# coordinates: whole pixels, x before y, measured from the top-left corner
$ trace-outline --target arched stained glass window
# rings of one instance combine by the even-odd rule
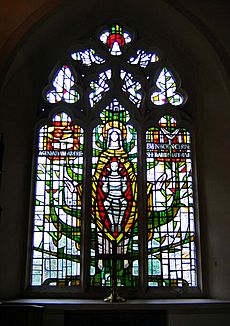
[[[146,137],[146,162],[147,166],[148,224],[150,228],[148,236],[148,281],[150,286],[196,286],[196,259],[194,243],[195,234],[194,215],[193,188],[191,152],[191,140],[190,133],[184,128],[178,128],[176,120],[172,116],[166,115],[159,120],[158,127],[152,127],[147,130]]]
[[[187,96],[175,71],[166,65],[162,57],[151,48],[135,39],[132,30],[124,26],[114,24],[103,29],[87,47],[87,42],[81,46],[72,47],[62,59],[60,66],[56,66],[43,93],[42,119],[37,130],[37,141],[33,211],[33,237],[31,286],[49,288],[53,286],[62,292],[71,288],[87,297],[88,289],[106,289],[111,286],[114,276],[118,286],[123,290],[134,288],[138,296],[152,296],[155,289],[171,288],[176,289],[198,289],[197,251],[196,244],[196,224],[194,192],[195,186],[192,155],[193,148],[192,135],[189,121],[185,121],[181,113],[186,107]]]
[[[78,124],[73,124],[70,117],[66,113],[62,112],[54,115],[51,122],[42,125],[38,132],[38,148],[36,166],[36,173],[34,221],[33,252],[32,285],[60,285],[72,283],[79,285],[80,267],[80,258],[81,252],[80,248],[81,236],[82,203],[80,190],[83,180],[83,157],[84,135],[83,130]]]

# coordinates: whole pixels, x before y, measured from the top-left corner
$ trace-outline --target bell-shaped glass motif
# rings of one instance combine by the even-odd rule
[[[120,25],[116,24],[113,24],[111,28],[104,31],[102,33],[99,38],[103,42],[101,43],[107,44],[108,47],[111,55],[118,56],[122,54],[122,51],[124,46],[132,41],[132,38],[130,33],[126,31],[123,31],[123,29]]]

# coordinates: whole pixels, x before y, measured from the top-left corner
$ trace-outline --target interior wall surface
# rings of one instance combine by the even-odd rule
[[[28,234],[32,233],[29,227],[30,213],[31,182],[34,130],[40,108],[42,90],[49,82],[49,75],[56,64],[73,44],[95,36],[95,31],[102,25],[116,20],[133,27],[137,32],[137,37],[142,37],[155,47],[160,49],[168,59],[171,65],[176,69],[182,80],[182,86],[187,92],[189,97],[187,114],[194,122],[197,180],[196,194],[198,201],[200,244],[201,251],[199,263],[204,294],[210,298],[230,299],[230,284],[229,279],[230,261],[229,257],[230,239],[230,224],[229,213],[230,209],[229,172],[229,146],[230,122],[229,77],[225,65],[205,31],[184,13],[168,1],[153,1],[143,0],[140,5],[139,1],[132,1],[132,7],[129,0],[111,2],[97,1],[67,1],[62,4],[58,2],[56,8],[47,6],[47,13],[43,6],[44,18],[34,14],[34,23],[23,24],[30,27],[16,43],[3,67],[2,83],[0,103],[1,117],[1,131],[4,135],[5,146],[3,160],[3,171],[1,181],[1,202],[2,210],[0,224],[0,248],[1,258],[0,281],[0,298],[13,298],[25,295],[24,291],[27,268]]]

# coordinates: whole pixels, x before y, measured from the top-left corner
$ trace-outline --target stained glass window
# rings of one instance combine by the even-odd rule
[[[57,71],[55,78],[53,81],[53,88],[52,86],[50,91],[49,89],[46,95],[47,101],[51,103],[56,103],[62,100],[68,103],[73,103],[78,101],[80,96],[78,92],[74,89],[75,79],[72,73],[70,68],[66,65],[65,65]]]
[[[150,286],[197,286],[196,271],[196,258],[194,242],[195,230],[194,219],[192,170],[191,143],[190,133],[186,129],[177,127],[177,122],[173,117],[166,115],[159,120],[159,126],[155,127],[149,128],[146,134],[146,153],[148,193],[148,225],[151,230],[148,237],[148,282]]]
[[[77,52],[73,52],[71,55],[72,58],[77,61],[81,61],[83,65],[87,66],[91,66],[94,63],[99,65],[105,62],[105,60],[99,56],[95,54],[95,50],[91,49],[86,49],[85,51],[81,51],[83,50]]]
[[[59,288],[61,292],[70,287],[84,296],[92,288],[97,292],[99,288],[106,290],[110,286],[115,274],[118,287],[125,289],[134,289],[138,295],[151,296],[155,289],[171,288],[169,289],[198,288],[199,284],[197,265],[197,221],[194,195],[196,188],[194,175],[193,140],[191,121],[185,120],[186,114],[182,115],[183,110],[192,114],[191,107],[186,107],[187,94],[181,87],[181,81],[174,69],[165,66],[165,60],[143,42],[134,43],[135,33],[129,28],[116,23],[102,28],[94,40],[68,51],[67,56],[60,61],[69,63],[55,67],[48,84],[43,91],[43,117],[36,132],[35,174],[34,187],[31,286]]]
[[[117,24],[113,24],[111,27],[103,31],[100,36],[100,39],[102,43],[106,44],[109,50],[111,55],[115,56],[119,56],[123,53],[122,52],[124,46],[132,41],[132,37],[130,33],[122,28],[123,27]]]
[[[159,91],[154,91],[151,95],[151,100],[154,104],[158,105],[162,105],[168,103],[172,104],[173,106],[177,106],[183,104],[185,100],[183,96],[180,93],[176,92],[177,87],[175,79],[170,71],[165,67],[164,67],[157,78],[156,85],[159,89]]]
[[[68,284],[80,285],[80,267],[81,215],[82,205],[80,184],[82,184],[83,172],[83,146],[84,136],[82,128],[78,125],[72,124],[71,119],[66,113],[62,112],[54,116],[51,123],[43,125],[38,132],[38,149],[36,167],[36,194],[34,206],[34,226],[33,249],[33,257],[32,285],[70,285]]]
[[[115,98],[112,103],[100,114],[101,122],[93,131],[92,176],[92,213],[91,236],[91,246],[93,249],[91,255],[91,283],[96,286],[107,285],[109,286],[111,282],[111,269],[112,243],[116,240],[117,250],[117,259],[119,259],[119,266],[117,272],[118,284],[122,286],[133,286],[137,284],[138,272],[138,243],[137,210],[137,133],[135,129],[132,125],[128,124],[130,117],[128,111],[123,108]]]
[[[147,53],[143,50],[137,50],[137,53],[135,57],[130,57],[129,61],[128,62],[133,65],[140,65],[140,67],[145,68],[150,64],[148,63],[156,62],[160,59],[159,58],[155,53]]]
[[[102,99],[105,94],[109,89],[108,80],[111,79],[111,70],[107,70],[107,71],[102,72],[98,75],[98,79],[94,81],[91,81],[90,86],[93,90],[89,95],[90,106],[92,107],[98,102]]]
[[[142,99],[142,96],[140,92],[138,91],[141,89],[141,85],[140,82],[134,80],[134,79],[131,73],[127,73],[126,71],[122,70],[121,70],[120,74],[121,78],[124,82],[122,89],[124,92],[128,92],[130,101],[134,103],[137,107],[139,107]]]

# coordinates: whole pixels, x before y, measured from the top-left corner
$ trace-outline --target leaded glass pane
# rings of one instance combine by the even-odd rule
[[[190,134],[185,128],[178,128],[175,119],[168,115],[161,118],[159,122],[159,127],[149,128],[146,135],[147,184],[148,210],[148,225],[149,229],[148,240],[148,282],[149,286],[197,286],[196,270],[195,237],[194,204],[192,172],[191,149],[191,139]]]
[[[129,61],[127,62],[133,65],[138,65],[142,68],[145,68],[151,63],[159,61],[159,57],[154,53],[148,53],[143,50],[139,49],[138,51],[137,49],[137,53],[135,57],[130,57]]]
[[[132,37],[130,33],[128,31],[124,31],[122,26],[121,26],[117,24],[113,24],[111,28],[104,30],[100,36],[100,38],[101,42],[107,45],[109,50],[110,54],[114,56],[118,56],[122,55],[123,48],[124,46],[132,41]]]
[[[129,73],[123,70],[120,71],[120,76],[121,78],[124,82],[122,89],[123,91],[129,93],[129,100],[134,103],[137,107],[140,107],[142,96],[140,92],[138,91],[141,89],[141,85],[140,82],[136,81],[135,80],[131,73]]]
[[[47,119],[38,132],[38,147],[36,152],[34,218],[31,285],[36,286],[48,285],[59,286],[82,286],[78,289],[84,292],[88,284],[95,288],[110,286],[116,273],[118,287],[139,287],[142,291],[147,283],[149,288],[166,287],[197,286],[197,275],[195,237],[194,186],[193,182],[191,136],[188,130],[178,126],[177,121],[171,115],[175,109],[182,125],[187,114],[183,115],[176,109],[186,103],[186,94],[180,87],[180,79],[162,64],[165,58],[161,58],[148,47],[137,48],[137,41],[132,49],[134,33],[119,24],[114,24],[100,32],[98,38],[82,45],[81,49],[68,51],[69,59],[61,61],[70,63],[56,69],[49,84],[43,91],[43,116],[48,112],[53,113],[53,120]],[[65,106],[60,114],[60,105]],[[154,124],[160,118],[158,125]]]
[[[94,286],[107,286],[111,285],[112,249],[112,242],[115,241],[116,245],[117,267],[118,286],[136,286],[138,275],[138,238],[137,215],[137,182],[136,178],[137,170],[137,133],[131,124],[128,124],[129,118],[129,112],[119,104],[117,100],[113,100],[111,104],[103,110],[100,116],[102,123],[94,129],[93,134],[92,179],[92,211],[91,234],[91,284]]]
[[[151,94],[151,101],[156,105],[162,105],[168,103],[169,103],[174,106],[178,106],[184,103],[185,99],[177,90],[178,84],[177,86],[176,81],[171,72],[165,67],[164,67],[157,78],[156,85],[159,90],[155,91]]]
[[[52,122],[41,127],[38,133],[38,153],[36,167],[35,201],[34,214],[33,250],[32,259],[32,285],[80,285],[80,255],[81,225],[81,209],[82,203],[81,190],[83,171],[83,130],[77,124],[72,124],[69,116],[65,113],[61,113],[54,116]]]
[[[91,66],[94,63],[99,65],[105,62],[105,60],[96,54],[94,49],[87,49],[83,51],[73,52],[71,55],[72,59],[73,59],[76,61],[80,61],[83,65],[87,66]]]
[[[80,97],[79,93],[75,90],[75,79],[72,73],[70,68],[66,65],[57,71],[57,72],[53,81],[52,82],[53,87],[47,92],[46,97],[47,101],[51,103],[56,103],[61,101],[61,100],[68,103],[74,103],[78,101]]]
[[[109,91],[110,88],[108,82],[111,78],[112,71],[110,69],[100,73],[97,80],[91,81],[90,86],[93,90],[93,91],[89,93],[89,98],[91,108],[92,107],[104,97],[105,93]]]

